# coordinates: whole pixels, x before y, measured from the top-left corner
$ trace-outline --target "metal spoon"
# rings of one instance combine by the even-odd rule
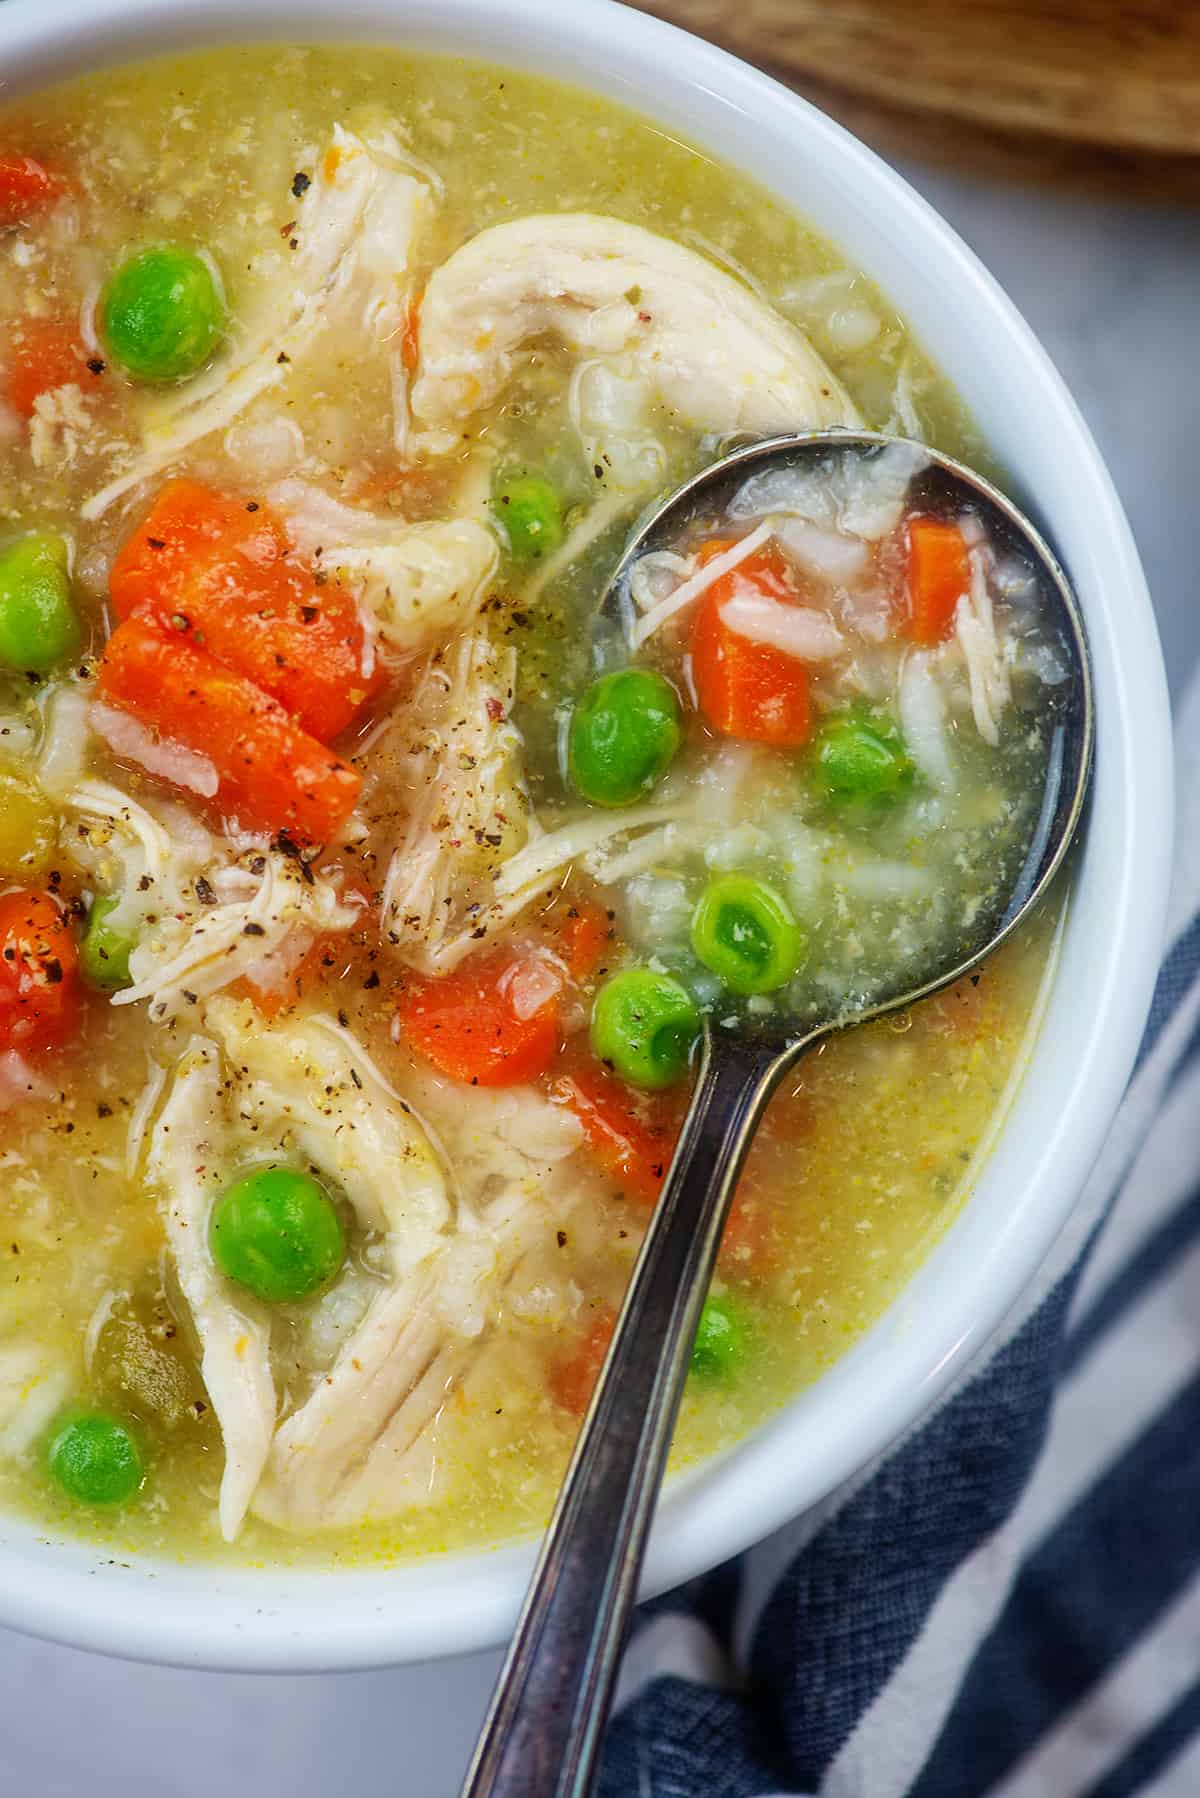
[[[463,1791],[465,1798],[580,1798],[591,1791],[628,1622],[698,1323],[738,1174],[762,1112],[784,1073],[829,1034],[915,1003],[968,974],[1023,921],[1061,866],[1083,814],[1093,755],[1093,696],[1083,619],[1064,574],[1044,539],[1001,492],[969,468],[926,450],[927,466],[912,482],[922,503],[968,505],[1000,542],[1021,548],[1040,576],[1044,604],[1056,625],[1068,677],[1057,690],[1040,812],[1023,862],[1009,889],[916,984],[873,995],[870,1004],[819,1020],[773,1017],[703,1038],[694,1096],[559,1497]],[[630,624],[628,578],[632,563],[649,549],[678,542],[692,520],[714,513],[752,473],[852,452],[870,458],[898,439],[839,431],[774,438],[740,447],[674,492],[638,525],[609,583],[597,625],[601,638]]]

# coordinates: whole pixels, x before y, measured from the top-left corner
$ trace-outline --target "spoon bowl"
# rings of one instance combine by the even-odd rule
[[[596,648],[602,664],[624,657],[638,638],[639,610],[631,589],[631,571],[642,556],[685,540],[688,533],[719,518],[749,480],[782,472],[829,473],[842,457],[879,458],[898,448],[912,460],[904,498],[929,511],[974,514],[997,546],[1017,553],[1036,575],[1066,676],[1056,685],[1046,733],[1041,795],[1018,862],[949,940],[932,947],[925,966],[879,982],[826,1015],[745,1011],[702,1034],[696,1089],[587,1412],[464,1789],[464,1798],[581,1798],[591,1789],[638,1576],[700,1315],[738,1175],[762,1112],[780,1080],[802,1055],[833,1033],[910,1006],[970,974],[1028,917],[1064,863],[1084,815],[1093,763],[1095,724],[1092,680],[1083,618],[1064,571],[1040,533],[998,488],[967,466],[926,447],[876,433],[837,431],[792,434],[740,445],[672,492],[641,519],[614,570],[596,616]]]

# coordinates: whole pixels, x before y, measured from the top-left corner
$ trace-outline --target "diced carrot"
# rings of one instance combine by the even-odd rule
[[[592,975],[600,964],[614,936],[614,928],[610,914],[594,900],[584,900],[571,905],[562,921],[560,939],[563,957],[573,980],[584,981]]]
[[[768,597],[791,603],[799,597],[783,557],[771,546],[753,554],[715,582],[700,598],[691,636],[692,674],[699,706],[707,721],[723,734],[744,740],[791,746],[805,742],[810,734],[811,718],[808,674],[802,661],[770,645],[754,642],[729,629],[721,615],[721,609],[740,587],[750,585]],[[703,562],[732,546],[727,540],[715,540],[700,551]]]
[[[214,490],[191,479],[170,482],[114,560],[109,589],[118,615],[148,614],[251,680],[322,742],[336,737],[383,682],[383,670],[377,665],[364,675],[365,634],[352,595],[335,582],[320,582],[291,558],[283,526],[267,508]]]
[[[415,372],[419,359],[419,332],[420,308],[424,292],[418,292],[409,296],[405,306],[404,320],[400,338],[400,353],[403,366],[409,374]]]
[[[0,230],[25,223],[51,204],[67,190],[62,177],[30,156],[0,152]]]
[[[598,1311],[588,1330],[570,1355],[554,1362],[550,1370],[548,1384],[551,1397],[560,1407],[574,1415],[581,1417],[586,1410],[605,1358],[616,1325],[617,1313],[612,1306],[605,1305]]]
[[[519,1016],[514,1003],[514,984],[529,962],[504,949],[469,961],[451,974],[438,978],[414,977],[407,982],[397,1007],[401,1026],[411,1046],[449,1077],[474,1085],[498,1087],[526,1083],[546,1071],[557,1051],[559,1039],[559,1004],[556,992],[527,1016]]]
[[[32,417],[37,399],[43,394],[69,384],[78,384],[86,391],[94,387],[100,377],[89,362],[76,325],[53,317],[26,317],[16,322],[11,329],[6,350],[5,394],[9,404],[23,419]]]
[[[597,1162],[630,1196],[653,1205],[656,1200],[675,1149],[682,1115],[678,1100],[666,1094],[639,1094],[598,1064],[590,1062],[555,1081],[554,1096],[570,1107],[582,1124],[588,1146]]]
[[[970,590],[970,568],[967,547],[960,530],[955,524],[921,515],[909,519],[907,530],[908,556],[908,605],[910,634],[919,643],[929,645],[939,642],[949,634],[959,598]]]
[[[64,909],[49,893],[19,889],[0,897],[0,1046],[26,1055],[60,1045],[76,1028],[82,1011],[76,940]]]
[[[287,831],[299,840],[323,842],[336,835],[354,809],[361,783],[355,769],[300,728],[279,704],[243,676],[226,668],[206,651],[149,618],[133,617],[121,624],[109,640],[100,665],[98,687],[105,700],[130,713],[166,741],[181,744],[210,760],[219,781],[213,807],[248,830]]]

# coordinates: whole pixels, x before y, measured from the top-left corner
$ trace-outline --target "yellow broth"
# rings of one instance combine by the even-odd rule
[[[534,211],[609,212],[676,238],[737,270],[811,337],[874,427],[905,428],[895,404],[914,405],[927,440],[978,464],[985,453],[954,395],[881,294],[797,218],[746,178],[609,102],[512,71],[377,49],[235,49],[108,73],[19,102],[0,113],[0,141],[75,171],[86,230],[45,238],[30,258],[0,240],[0,317],[78,313],[128,246],[166,236],[213,247],[234,309],[252,315],[286,249],[289,186],[337,121],[359,130],[385,119],[445,186],[422,256],[426,272],[483,226]],[[534,1257],[559,1299],[505,1304],[470,1375],[449,1389],[432,1431],[428,1501],[354,1528],[295,1536],[250,1517],[231,1547],[215,1522],[223,1453],[190,1325],[173,1276],[158,1202],[138,1173],[149,1065],[179,1056],[181,1033],[92,995],[81,1040],[52,1063],[53,1095],[13,1108],[0,1121],[0,1377],[12,1345],[35,1339],[66,1378],[62,1403],[96,1399],[137,1421],[151,1466],[139,1500],[118,1512],[89,1512],[60,1495],[43,1469],[38,1438],[0,1456],[0,1500],[51,1528],[84,1533],[120,1552],[357,1564],[493,1541],[537,1527],[546,1516],[576,1423],[553,1396],[549,1371],[603,1307],[618,1303],[643,1227],[646,1207],[591,1169],[559,1215],[550,1205]],[[675,1448],[676,1466],[730,1445],[822,1373],[885,1309],[963,1204],[999,1125],[1033,1033],[1051,962],[1056,918],[1050,907],[970,985],[914,1011],[831,1041],[798,1069],[769,1112],[744,1180],[746,1235],[724,1255],[717,1289],[737,1294],[748,1318],[750,1353],[731,1382],[690,1382]],[[104,642],[107,566],[143,501],[120,505],[90,525],[79,508],[105,477],[115,443],[134,443],[155,397],[105,370],[96,424],[36,462],[21,439],[0,443],[0,537],[37,523],[72,533],[76,589],[94,649]],[[385,506],[402,518],[438,517],[446,486],[400,478],[395,471],[382,350],[326,351],[292,377],[286,392],[341,499]],[[7,886],[55,875],[65,900],[88,891],[88,875],[71,859],[71,822],[38,797],[22,771],[21,734],[38,696],[14,677],[0,697],[10,748],[0,776],[10,783],[0,828],[0,877]],[[422,1077],[391,1029],[396,964],[363,929],[351,934],[301,1005],[335,1007],[398,1091],[415,1091]],[[619,514],[590,564],[537,592],[518,642],[525,704],[578,648],[562,640],[628,523]],[[459,463],[481,444],[518,455],[531,432],[564,436],[562,359],[550,350],[531,357],[501,404],[464,433]],[[246,492],[258,476],[214,437],[186,455],[187,472]],[[155,785],[95,747],[92,768],[144,797]],[[697,462],[697,444],[664,428],[675,474]],[[377,887],[383,873],[372,841],[355,870]],[[521,604],[520,574],[507,571],[512,604]]]

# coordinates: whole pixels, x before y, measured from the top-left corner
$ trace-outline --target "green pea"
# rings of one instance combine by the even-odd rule
[[[99,1506],[124,1504],[138,1492],[144,1477],[143,1455],[136,1437],[127,1425],[106,1412],[90,1411],[77,1414],[61,1422],[50,1439],[46,1453],[48,1470],[64,1491],[79,1502]]]
[[[107,895],[96,898],[92,905],[80,946],[80,966],[83,976],[90,984],[103,990],[115,990],[132,984],[128,958],[137,941],[136,934],[112,924],[111,919],[120,904],[119,896]]]
[[[690,1054],[701,1027],[701,1015],[693,998],[679,980],[641,967],[620,972],[601,985],[593,1005],[590,1038],[595,1054],[631,1084],[649,1090],[665,1089],[686,1073]]]
[[[692,945],[699,959],[735,993],[749,995],[769,992],[787,983],[801,964],[808,945],[785,899],[770,885],[746,876],[731,874],[713,879],[693,911],[691,930]]]
[[[210,1225],[210,1248],[222,1273],[258,1298],[271,1303],[293,1302],[311,1296],[329,1285],[341,1267],[345,1252],[344,1230],[334,1204],[321,1185],[308,1175],[284,1166],[266,1166],[253,1170],[230,1187],[214,1205]]]
[[[568,736],[568,773],[580,796],[594,804],[615,807],[627,805],[643,797],[661,780],[682,742],[682,715],[678,695],[669,681],[651,670],[625,669],[597,678],[585,691],[572,712]]]
[[[733,1374],[744,1359],[749,1345],[749,1334],[739,1309],[728,1299],[711,1294],[706,1298],[701,1314],[690,1362],[690,1371],[705,1380],[726,1380]]]
[[[79,621],[72,605],[67,546],[61,537],[49,532],[27,535],[0,553],[0,662],[25,673],[46,673],[73,656],[81,644]]]
[[[542,476],[527,475],[502,483],[492,497],[492,510],[505,531],[512,559],[519,562],[531,562],[545,557],[561,545],[565,534],[560,501],[555,487]]]
[[[913,784],[914,767],[899,733],[888,723],[857,709],[830,718],[817,734],[812,747],[812,779],[817,791],[831,806],[844,813],[862,813],[873,816],[903,798]]]
[[[126,259],[113,274],[102,300],[101,329],[110,354],[135,379],[151,382],[176,380],[194,374],[210,359],[224,336],[227,312],[217,280],[208,262],[195,252],[174,244],[159,244],[143,250]]]

